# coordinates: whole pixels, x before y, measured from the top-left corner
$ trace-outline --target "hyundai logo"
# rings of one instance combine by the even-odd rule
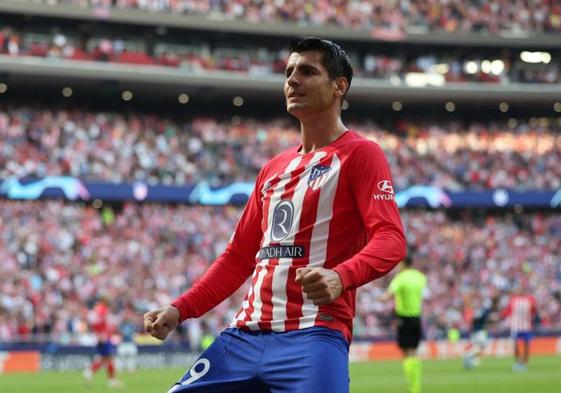
[[[394,193],[393,188],[391,181],[387,180],[382,180],[377,185],[379,190],[383,192],[392,194]]]

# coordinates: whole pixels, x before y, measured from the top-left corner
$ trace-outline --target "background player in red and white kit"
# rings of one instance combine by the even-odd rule
[[[510,317],[510,327],[511,335],[514,341],[515,363],[513,367],[513,371],[523,371],[527,369],[530,353],[530,343],[533,336],[533,325],[537,315],[537,303],[535,297],[526,293],[524,286],[518,286],[514,291],[507,306],[502,313],[502,317]]]
[[[122,386],[122,382],[116,379],[116,375],[114,359],[115,347],[112,341],[112,337],[115,331],[115,327],[111,324],[110,317],[110,309],[109,300],[102,296],[88,314],[88,322],[93,333],[95,334],[97,342],[96,354],[92,362],[84,371],[84,377],[88,382],[98,370],[105,365],[107,369],[108,383],[109,387],[118,387]]]
[[[300,120],[302,144],[277,155],[263,167],[233,236],[225,251],[197,283],[168,306],[146,313],[144,319],[146,331],[162,340],[184,319],[199,317],[228,297],[251,276],[251,285],[240,309],[230,325],[169,391],[224,392],[269,392],[344,393],[349,391],[348,346],[351,340],[356,288],[386,274],[405,257],[406,243],[396,203],[389,167],[380,146],[348,129],[341,120],[341,106],[352,79],[353,72],[346,53],[337,45],[327,40],[311,37],[292,41],[287,65],[284,89],[287,111]]]

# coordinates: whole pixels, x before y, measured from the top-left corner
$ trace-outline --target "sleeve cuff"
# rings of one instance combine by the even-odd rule
[[[183,303],[180,298],[176,298],[171,304],[171,306],[175,307],[179,312],[179,323],[181,323],[185,320],[188,319],[187,307],[185,307],[181,304]]]
[[[339,276],[340,277],[343,288],[343,290],[351,289],[353,287],[352,282],[353,284],[352,270],[347,266],[343,265],[339,265],[333,269]]]

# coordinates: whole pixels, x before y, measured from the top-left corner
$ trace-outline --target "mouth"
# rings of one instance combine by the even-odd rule
[[[297,101],[304,96],[302,95],[290,95],[287,97],[287,101]]]
[[[304,94],[292,92],[293,93],[290,93],[287,97],[288,99],[292,98],[296,98],[303,97],[304,95]]]

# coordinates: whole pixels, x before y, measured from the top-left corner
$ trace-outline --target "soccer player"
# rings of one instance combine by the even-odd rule
[[[202,335],[200,341],[199,348],[201,351],[205,351],[207,349],[211,346],[215,339],[215,337],[212,333],[210,328],[207,323],[203,323],[202,326]]]
[[[109,300],[105,297],[101,297],[92,310],[88,313],[88,321],[94,334],[96,335],[97,342],[97,353],[92,362],[84,371],[83,375],[87,382],[91,380],[93,376],[104,364],[107,368],[108,382],[108,387],[121,387],[123,383],[115,378],[115,367],[113,359],[115,350],[114,345],[111,340],[114,329],[109,320],[110,313],[109,306]]]
[[[427,280],[425,275],[418,270],[412,267],[413,259],[411,249],[403,262],[403,268],[391,281],[387,291],[382,297],[382,301],[387,301],[393,296],[395,300],[395,311],[397,319],[397,343],[403,353],[403,369],[405,376],[409,393],[419,393],[421,390],[421,382],[422,366],[420,358],[417,355],[417,349],[422,336],[422,327],[421,318],[423,297],[426,289]]]
[[[526,293],[524,286],[520,285],[514,288],[514,293],[511,297],[507,307],[501,314],[502,317],[510,317],[510,324],[511,336],[514,342],[515,363],[513,366],[513,371],[526,371],[530,355],[530,343],[533,336],[533,323],[537,316],[537,303],[535,297]],[[520,348],[520,341],[522,344],[522,348]]]
[[[406,245],[387,161],[380,147],[347,128],[341,120],[341,108],[351,82],[353,71],[346,54],[338,45],[323,39],[308,37],[291,42],[284,86],[287,111],[300,121],[302,143],[276,156],[263,167],[256,180],[256,184],[228,246],[199,281],[169,305],[144,314],[145,330],[155,337],[163,340],[181,321],[201,316],[227,298],[251,276],[251,284],[240,309],[229,325],[169,392],[261,392],[344,393],[349,391],[348,353],[355,307],[356,288],[386,274],[405,256]]]
[[[469,307],[474,307],[471,326],[470,340],[466,348],[463,359],[464,369],[470,369],[478,365],[479,365],[481,355],[489,343],[488,337],[487,326],[490,322],[496,321],[497,303],[498,299],[497,297],[484,299],[474,294],[470,302],[475,304],[470,304]]]

